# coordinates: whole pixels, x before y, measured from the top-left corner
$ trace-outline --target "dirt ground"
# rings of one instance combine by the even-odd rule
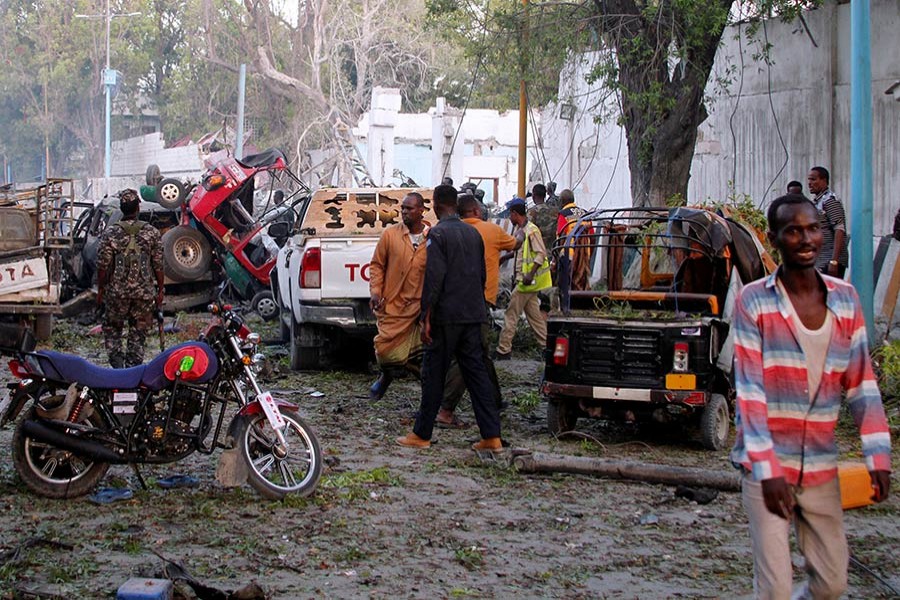
[[[113,467],[103,485],[129,487],[136,492],[132,500],[99,506],[85,499],[54,501],[32,496],[16,478],[10,456],[11,428],[0,433],[0,598],[113,598],[119,585],[132,576],[160,576],[165,558],[178,562],[200,582],[230,592],[256,580],[271,598],[488,598],[737,598],[751,595],[751,559],[747,527],[738,494],[723,493],[704,506],[675,496],[673,487],[569,475],[523,475],[505,466],[480,462],[468,447],[478,437],[476,428],[436,431],[434,447],[425,451],[404,450],[392,441],[409,429],[420,393],[415,381],[396,382],[382,401],[372,403],[366,394],[373,375],[365,372],[290,373],[284,347],[268,346],[267,351],[279,371],[264,383],[278,395],[301,404],[301,415],[316,428],[328,464],[314,496],[271,503],[260,498],[248,487],[226,490],[214,480],[219,454],[192,457],[178,464],[141,469],[151,488],[143,491],[128,467]],[[695,443],[598,422],[580,421],[578,437],[555,441],[546,433],[545,407],[536,391],[542,368],[532,352],[498,364],[505,396],[511,404],[503,419],[504,437],[516,447],[561,454],[634,460],[730,472],[727,452],[706,452]],[[894,598],[900,587],[900,482],[895,478],[894,495],[880,506],[847,512],[846,527],[854,563],[850,571],[850,598]],[[62,323],[50,346],[102,362],[99,339],[85,335],[88,328]],[[192,474],[201,481],[197,488],[164,491],[152,482],[170,474]],[[851,424],[841,424],[847,456],[859,456]],[[472,423],[471,409],[466,402],[460,416]],[[182,338],[197,333],[188,318]]]

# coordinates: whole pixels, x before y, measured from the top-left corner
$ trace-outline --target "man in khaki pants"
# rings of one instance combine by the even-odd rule
[[[517,283],[512,295],[506,312],[504,325],[499,338],[495,360],[506,360],[510,358],[513,340],[519,319],[523,312],[542,349],[546,346],[547,331],[546,316],[541,312],[538,292],[550,288],[552,284],[548,255],[539,228],[527,218],[525,201],[520,198],[515,198],[506,204],[510,210],[509,219],[514,225],[524,231],[524,241],[516,256],[514,268],[516,273]]]
[[[834,431],[844,395],[862,439],[862,451],[872,480],[872,498],[878,503],[888,496],[890,484],[890,436],[879,391],[871,367],[865,325],[857,293],[848,282],[817,272],[816,261],[823,240],[816,207],[802,195],[791,194],[775,199],[768,210],[769,240],[781,255],[783,263],[773,275],[746,285],[738,300],[734,323],[737,437],[730,459],[744,474],[742,485],[743,504],[748,515],[754,562],[754,591],[757,598],[773,599],[806,598],[837,600],[847,587],[848,550],[843,525]],[[793,596],[789,534],[793,523],[808,579]]]

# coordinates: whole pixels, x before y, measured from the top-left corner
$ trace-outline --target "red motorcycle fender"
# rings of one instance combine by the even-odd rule
[[[248,404],[241,409],[238,414],[240,416],[248,416],[260,414],[264,412],[259,400],[255,400]],[[285,412],[297,412],[299,409],[299,405],[283,400],[274,397],[274,399],[280,411]]]

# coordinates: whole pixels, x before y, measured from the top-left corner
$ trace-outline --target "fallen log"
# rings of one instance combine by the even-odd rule
[[[627,461],[602,459],[540,453],[519,454],[513,458],[513,464],[518,471],[526,473],[557,472],[573,473],[619,479],[633,480],[671,485],[679,485],[710,488],[730,492],[740,492],[740,475],[736,472],[718,472],[692,468]]]

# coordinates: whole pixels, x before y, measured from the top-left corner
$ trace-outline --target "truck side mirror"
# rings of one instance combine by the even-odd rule
[[[279,221],[269,225],[267,229],[267,233],[275,242],[278,247],[283,247],[290,235],[291,225],[289,222]]]

